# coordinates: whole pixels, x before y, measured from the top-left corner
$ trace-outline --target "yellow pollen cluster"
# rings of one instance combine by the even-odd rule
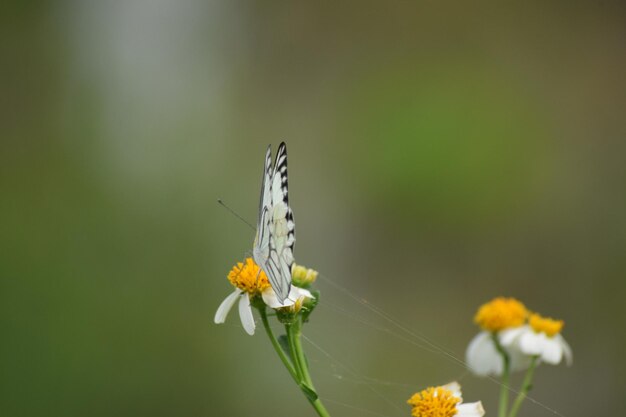
[[[460,402],[459,398],[455,397],[451,391],[442,387],[435,388],[431,387],[413,395],[407,402],[412,408],[412,417],[451,417],[457,414],[458,411],[456,405]]]
[[[264,271],[254,262],[252,258],[246,258],[245,264],[240,262],[232,268],[228,275],[228,280],[236,287],[252,295],[257,294],[270,287],[268,279]]]
[[[482,305],[477,312],[474,318],[474,322],[479,325],[482,329],[492,332],[496,332],[506,328],[519,326],[525,323],[528,312],[524,304],[514,298],[498,297],[489,302]]]
[[[538,314],[534,313],[529,316],[529,323],[533,330],[538,333],[542,332],[546,334],[547,336],[552,337],[560,332],[564,324],[563,320],[556,320],[549,318],[544,318]]]

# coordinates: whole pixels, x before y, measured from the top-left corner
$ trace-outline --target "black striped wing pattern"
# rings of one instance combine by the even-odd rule
[[[259,214],[257,225],[257,232],[253,248],[253,254],[255,261],[267,275],[271,285],[281,303],[288,297],[291,284],[291,267],[294,261],[293,252],[295,241],[295,224],[293,218],[293,214],[288,202],[287,151],[284,141],[279,146],[273,168],[271,164],[271,147],[267,148],[261,191]]]

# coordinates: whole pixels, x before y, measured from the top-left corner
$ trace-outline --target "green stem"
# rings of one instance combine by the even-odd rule
[[[515,417],[520,409],[521,405],[526,397],[532,386],[532,380],[533,376],[538,360],[538,356],[533,356],[530,364],[523,381],[522,386],[514,402],[510,412],[509,417]]]
[[[303,392],[320,417],[330,417],[330,415],[315,392],[309,372],[308,367],[300,341],[301,329],[302,324],[299,317],[293,324],[285,324],[288,343],[292,359],[291,361],[276,338],[269,324],[267,312],[265,306],[258,308],[262,320],[263,326],[276,352],[293,379]]]
[[[294,323],[285,325],[291,351],[298,375],[301,375],[300,384],[299,384],[304,394],[320,417],[330,417],[330,415],[316,393],[312,381],[309,371],[308,366],[301,343],[301,328],[302,324],[300,316]]]
[[[296,350],[296,360],[301,368],[302,374],[305,382],[308,384],[310,388],[315,389],[310,374],[308,367],[308,363],[304,354],[301,342],[301,328],[302,324],[299,318],[294,329],[294,343]]]
[[[500,396],[498,416],[501,417],[506,417],[507,413],[509,397],[510,383],[510,358],[508,354],[501,345],[498,339],[497,334],[492,334],[492,339],[495,345],[497,350],[501,356],[503,361],[503,365],[502,382],[500,389]]]
[[[299,357],[296,355],[297,350],[294,331],[293,329],[295,324],[285,324],[285,328],[288,342],[291,353],[291,356],[294,364],[296,375],[297,373],[298,385],[303,381],[303,377],[302,366],[299,361]]]
[[[269,324],[268,319],[267,313],[264,307],[258,309],[260,313],[264,328],[275,350],[283,363],[296,383],[298,384],[300,383],[300,379],[294,367],[282,348],[273,333]]]

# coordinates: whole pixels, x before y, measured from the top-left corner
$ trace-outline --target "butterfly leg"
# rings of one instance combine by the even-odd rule
[[[258,287],[259,279],[260,275],[263,270],[263,268],[260,264],[259,266],[259,270],[258,270],[255,283],[258,289]]]

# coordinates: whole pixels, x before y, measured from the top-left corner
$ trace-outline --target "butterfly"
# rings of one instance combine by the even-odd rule
[[[266,274],[272,287],[281,303],[288,297],[291,286],[291,268],[294,261],[293,252],[295,241],[295,225],[292,211],[288,203],[287,154],[286,144],[282,142],[279,146],[273,168],[271,161],[271,144],[266,152],[255,240],[253,244],[253,259]]]

